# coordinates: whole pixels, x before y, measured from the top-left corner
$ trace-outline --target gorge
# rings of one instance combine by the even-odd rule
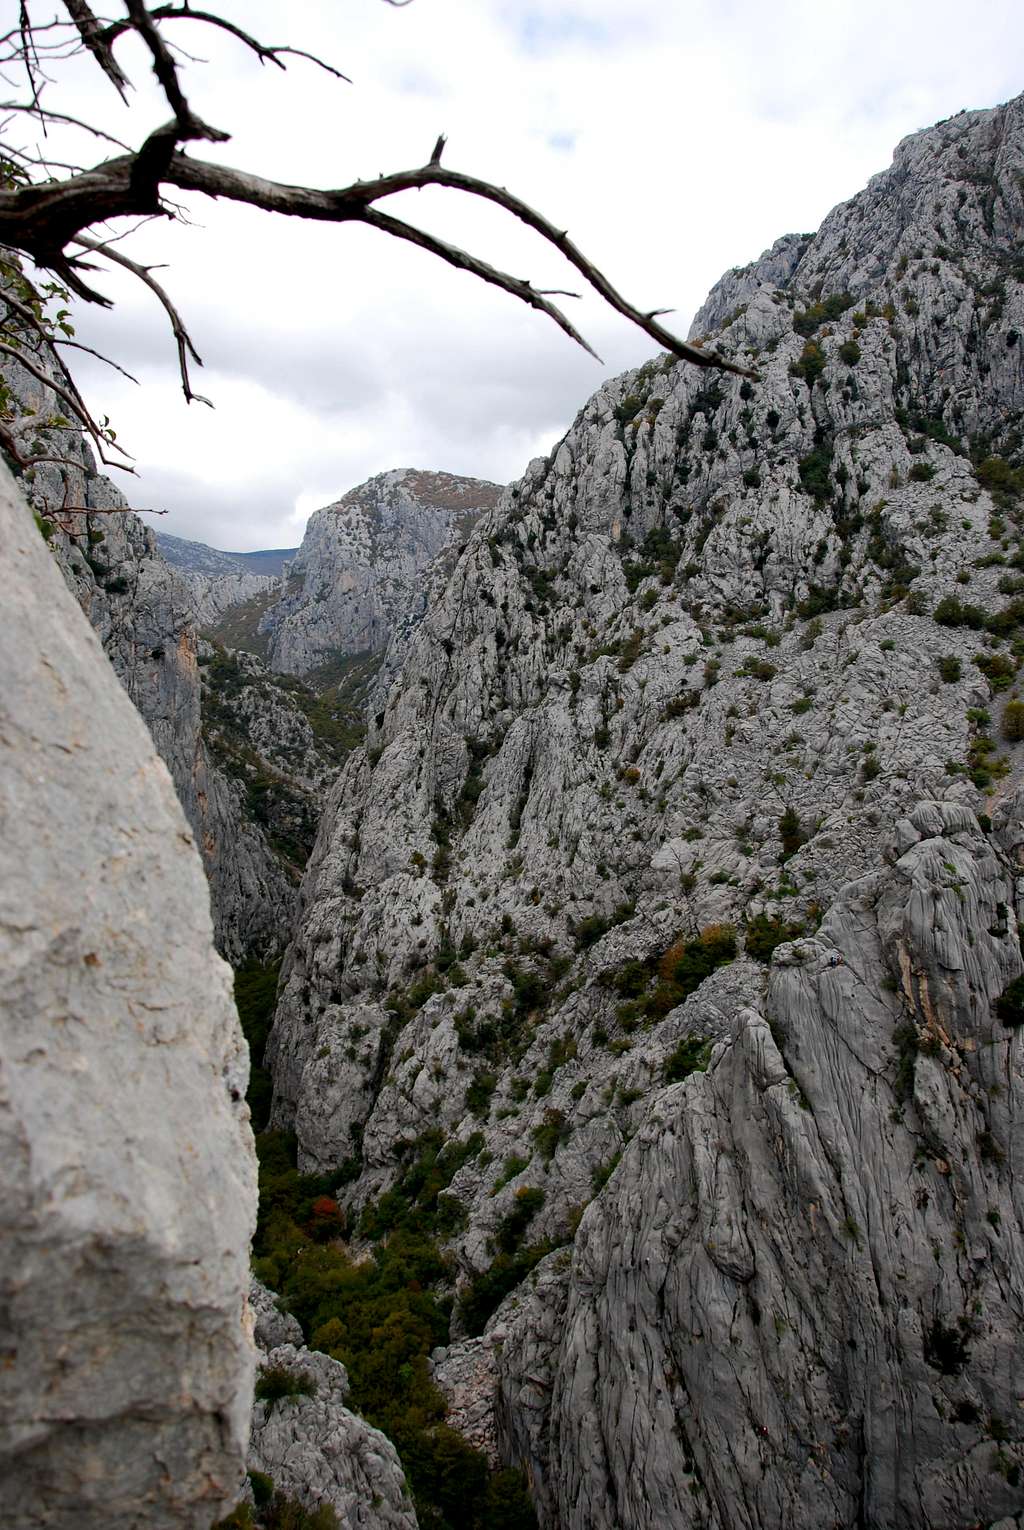
[[[695,319],[691,337],[758,374],[756,382],[658,358],[598,389],[554,450],[507,488],[438,472],[390,470],[319,512],[277,570],[172,566],[70,438],[90,515],[67,530],[55,468],[22,485],[55,562],[163,757],[207,872],[217,947],[262,1000],[243,1007],[259,1092],[250,1094],[264,1180],[251,1298],[260,1362],[246,1525],[270,1479],[313,1514],[327,1504],[343,1526],[530,1525],[552,1530],[960,1529],[1024,1524],[1024,1206],[1021,1201],[1024,858],[1024,261],[1024,101],[960,114],[900,143],[892,165],[809,236],[784,236],[753,265],[725,273]],[[192,1134],[241,1191],[221,1312],[239,1308],[252,1168],[235,1114],[241,1066],[220,963],[209,950],[190,981],[218,994],[213,1042],[216,1132]],[[238,1316],[218,1405],[232,1422],[236,1479],[249,1400]],[[231,1502],[230,1463],[217,1482],[138,1523],[205,1525]],[[23,1412],[6,1459],[32,1459],[44,1405],[12,1384]],[[4,376],[37,409],[38,388],[8,364]],[[18,1523],[61,1524],[45,1499]],[[174,1002],[211,1016],[192,990]]]

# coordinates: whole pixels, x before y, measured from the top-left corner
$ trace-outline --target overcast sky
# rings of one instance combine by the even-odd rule
[[[638,307],[673,307],[679,334],[723,270],[753,259],[782,233],[815,229],[829,210],[889,164],[898,139],[960,109],[992,106],[1023,89],[1024,13],[1017,0],[978,0],[968,23],[962,0],[775,0],[650,0],[646,7],[609,0],[416,0],[400,10],[377,0],[311,0],[285,8],[271,0],[224,0],[218,9],[264,39],[318,52],[353,78],[344,85],[296,58],[285,75],[196,24],[177,25],[170,36],[210,63],[187,65],[186,84],[194,111],[233,135],[230,144],[192,151],[277,179],[326,187],[425,162],[440,131],[449,135],[445,164],[504,184],[556,220]],[[287,221],[194,197],[186,205],[191,226],[151,225],[125,251],[158,262],[206,363],[194,383],[217,407],[185,406],[177,381],[173,346],[158,306],[143,289],[107,280],[119,303],[113,313],[79,310],[79,336],[115,357],[141,380],[137,388],[91,362],[76,372],[94,410],[107,414],[137,461],[138,479],[118,479],[134,505],[167,508],[159,528],[233,550],[297,544],[308,514],[371,475],[393,467],[437,468],[507,482],[557,439],[603,378],[643,361],[656,347],[593,299],[567,303],[572,317],[605,359],[599,366],[542,317],[423,253],[367,229]],[[392,198],[385,207],[542,286],[578,286],[578,278],[541,241],[492,208],[434,189]],[[168,112],[146,87],[143,59],[124,52],[142,86],[130,115],[103,80],[83,71],[49,104],[92,114],[135,143]]]

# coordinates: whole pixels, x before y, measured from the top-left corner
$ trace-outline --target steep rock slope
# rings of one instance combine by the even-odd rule
[[[271,1041],[276,1122],[296,1127],[303,1166],[322,1171],[344,1162],[354,1211],[388,1188],[415,1199],[425,1150],[447,1165],[442,1235],[458,1271],[454,1332],[479,1331],[518,1280],[517,1343],[494,1346],[506,1448],[530,1467],[546,1525],[722,1524],[961,1525],[1021,1507],[1019,1407],[1012,1378],[1019,1282],[1020,1035],[993,1022],[990,1005],[1020,968],[1011,868],[981,830],[1001,810],[1003,844],[1019,840],[1021,578],[1024,103],[959,116],[901,144],[891,167],[808,238],[784,238],[755,265],[722,278],[694,327],[759,370],[757,385],[653,362],[597,392],[549,460],[535,462],[483,520],[406,648],[400,685],[334,789],[303,889],[304,911]],[[853,1037],[839,1040],[835,996],[846,984]],[[863,1091],[876,1147],[855,1120]]]
[[[418,1523],[394,1446],[378,1431],[344,1406],[349,1387],[345,1368],[337,1360],[302,1346],[300,1330],[293,1341],[285,1341],[261,1353],[262,1371],[286,1372],[308,1390],[292,1398],[255,1403],[250,1450],[250,1469],[265,1473],[281,1491],[314,1509],[324,1502],[334,1509],[344,1530],[417,1530]]]
[[[280,583],[278,579],[270,575],[247,574],[204,575],[194,574],[185,576],[194,600],[196,625],[203,630],[215,627],[232,608],[260,598],[269,603],[278,591]]]
[[[444,553],[459,549],[480,514],[495,504],[500,489],[494,484],[441,472],[397,470],[374,477],[310,518],[300,550],[289,566],[286,594],[264,614],[260,630],[270,635],[269,658],[275,670],[303,675],[342,654],[381,652],[391,636],[409,632],[422,615],[424,572]]]
[[[21,483],[69,587],[98,635],[117,676],[144,719],[169,770],[200,849],[209,882],[218,949],[232,960],[279,951],[287,937],[297,881],[319,807],[320,785],[304,808],[309,822],[303,855],[279,854],[258,815],[251,813],[253,784],[283,773],[250,753],[245,761],[212,759],[203,736],[196,600],[184,577],[158,554],[154,534],[125,509],[123,497],[97,469],[92,453],[79,435],[52,423],[58,417],[56,395],[16,362],[7,360],[2,375],[13,401],[12,412],[24,411],[17,428],[32,426],[49,444],[55,461],[39,463]],[[285,712],[292,731],[308,730],[308,723],[286,693],[274,690],[268,710],[279,726]],[[35,365],[59,380],[59,362],[42,346],[34,354]],[[295,783],[285,782],[285,795],[295,795]],[[73,514],[61,513],[64,505],[78,507]]]
[[[235,961],[248,953],[278,950],[294,898],[294,881],[247,812],[245,786],[212,759],[204,741],[195,600],[187,584],[156,552],[151,533],[132,515],[99,513],[77,521],[70,535],[57,531],[50,542],[80,603],[102,641],[116,673],[145,720],[168,767],[200,848],[210,887],[218,949]],[[118,508],[116,493],[104,479],[95,480],[87,463],[83,476],[90,505],[99,499],[98,509]]]
[[[166,769],[65,585],[4,468],[0,472],[0,531],[7,556],[2,628],[5,674],[0,713],[0,965],[4,1019],[0,1074],[0,1148],[5,1168],[0,1214],[0,1459],[4,1523],[21,1526],[205,1528],[237,1495],[248,1435],[254,1354],[243,1324],[249,1242],[255,1217],[255,1162],[244,1097],[249,1064],[231,998],[230,971],[214,952],[200,862]]]

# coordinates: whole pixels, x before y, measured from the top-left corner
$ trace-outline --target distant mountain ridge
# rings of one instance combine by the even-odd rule
[[[224,551],[205,544],[157,531],[156,538],[158,547],[165,560],[183,572],[213,575],[232,574],[252,574],[281,577],[285,563],[298,553],[298,547],[238,552]]]

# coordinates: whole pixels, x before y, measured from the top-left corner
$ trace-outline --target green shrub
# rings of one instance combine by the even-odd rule
[[[999,653],[980,653],[975,655],[974,662],[977,668],[984,674],[990,685],[996,691],[1008,689],[1012,684],[1017,672],[1017,665],[1011,658]]]
[[[315,1395],[317,1389],[315,1380],[306,1373],[295,1373],[282,1366],[278,1365],[264,1368],[257,1377],[254,1394],[257,1401],[266,1401],[271,1408],[276,1402],[285,1398],[308,1397]]]
[[[537,1530],[537,1519],[528,1493],[524,1476],[520,1471],[505,1469],[493,1473],[486,1486],[481,1524],[482,1530]]]
[[[832,495],[833,491],[830,477],[832,457],[831,445],[824,444],[817,447],[799,462],[798,467],[800,481],[803,490],[820,502],[827,501]]]
[[[271,1502],[274,1494],[274,1485],[272,1479],[265,1474],[255,1470],[250,1470],[248,1474],[249,1481],[255,1505],[258,1509],[264,1507]]]
[[[915,482],[929,482],[935,477],[936,469],[930,463],[920,462],[914,464],[911,468],[908,476],[910,481]]]
[[[517,1190],[512,1207],[499,1224],[495,1234],[495,1244],[500,1251],[510,1255],[515,1253],[521,1245],[526,1229],[544,1204],[545,1194],[542,1189],[526,1186]]]
[[[939,601],[933,613],[933,618],[938,625],[949,627],[965,627],[975,630],[982,630],[985,626],[986,620],[984,611],[974,605],[965,605],[953,594]]]
[[[820,345],[815,340],[808,340],[804,347],[798,360],[791,364],[789,371],[791,376],[801,377],[811,389],[826,368],[827,359]]]
[[[745,951],[748,956],[763,963],[768,964],[776,947],[799,937],[803,932],[803,925],[799,923],[787,923],[780,917],[770,917],[763,913],[755,916],[747,922],[745,933]]]
[[[946,683],[952,683],[960,680],[962,675],[962,665],[960,659],[954,655],[946,655],[938,658],[937,665],[941,680]]]
[[[979,483],[992,494],[994,501],[1002,508],[1007,508],[1024,493],[1024,473],[1012,467],[1010,463],[1002,458],[993,456],[985,459],[979,463],[975,469],[975,474]]]
[[[997,1015],[1004,1025],[1014,1028],[1024,1025],[1024,974],[1011,981],[996,1000],[995,1009]]]
[[[799,816],[792,804],[788,804],[780,818],[778,826],[782,845],[782,853],[780,859],[783,863],[793,856],[806,841]]]
[[[969,1361],[969,1351],[964,1334],[955,1326],[946,1324],[937,1316],[924,1335],[924,1357],[927,1364],[934,1369],[946,1375],[958,1375]]]
[[[306,1508],[296,1500],[276,1491],[270,1478],[259,1472],[250,1472],[249,1476],[253,1489],[254,1505],[240,1504],[227,1516],[213,1525],[213,1530],[338,1530],[339,1522],[332,1506],[323,1504],[312,1510]]]
[[[805,309],[795,312],[793,318],[793,326],[796,332],[805,337],[810,335],[825,322],[836,320],[853,305],[854,298],[847,290],[818,300],[810,304]]]
[[[250,961],[238,967],[234,975],[234,996],[242,1030],[250,1050],[250,1080],[247,1095],[254,1133],[263,1132],[269,1119],[273,1085],[269,1070],[264,1067],[264,1056],[267,1039],[274,1014],[281,962],[266,964]]]
[[[483,1119],[488,1115],[492,1096],[497,1084],[497,1075],[490,1072],[475,1075],[465,1093],[465,1106],[476,1118]]]
[[[567,1122],[563,1112],[557,1109],[547,1109],[545,1113],[543,1123],[533,1129],[532,1136],[545,1163],[550,1163],[558,1147],[568,1140],[572,1130],[571,1124]]]
[[[513,1254],[500,1252],[486,1271],[473,1277],[460,1299],[462,1317],[469,1336],[476,1337],[482,1333],[489,1318],[504,1299],[551,1249],[551,1245],[546,1242],[530,1246]]]
[[[663,1071],[664,1082],[668,1084],[681,1082],[695,1072],[705,1070],[709,1062],[711,1051],[711,1044],[705,1037],[686,1037],[677,1046],[666,1060]]]
[[[494,1184],[493,1189],[495,1193],[502,1188],[520,1173],[528,1166],[529,1160],[518,1154],[510,1154],[505,1159],[500,1173]]]
[[[1024,740],[1024,702],[1018,701],[1009,701],[1005,707],[1001,723],[1001,731],[1004,739],[1011,742],[1016,742]]]
[[[612,1157],[597,1166],[594,1170],[591,1177],[591,1183],[594,1194],[598,1194],[608,1181],[621,1159],[621,1152],[616,1152]]]
[[[576,949],[582,951],[597,943],[609,930],[629,920],[635,912],[635,906],[631,903],[620,904],[610,915],[594,914],[576,922],[574,929]]]
[[[850,339],[839,346],[838,355],[845,364],[853,367],[861,358],[861,348],[855,340]]]

